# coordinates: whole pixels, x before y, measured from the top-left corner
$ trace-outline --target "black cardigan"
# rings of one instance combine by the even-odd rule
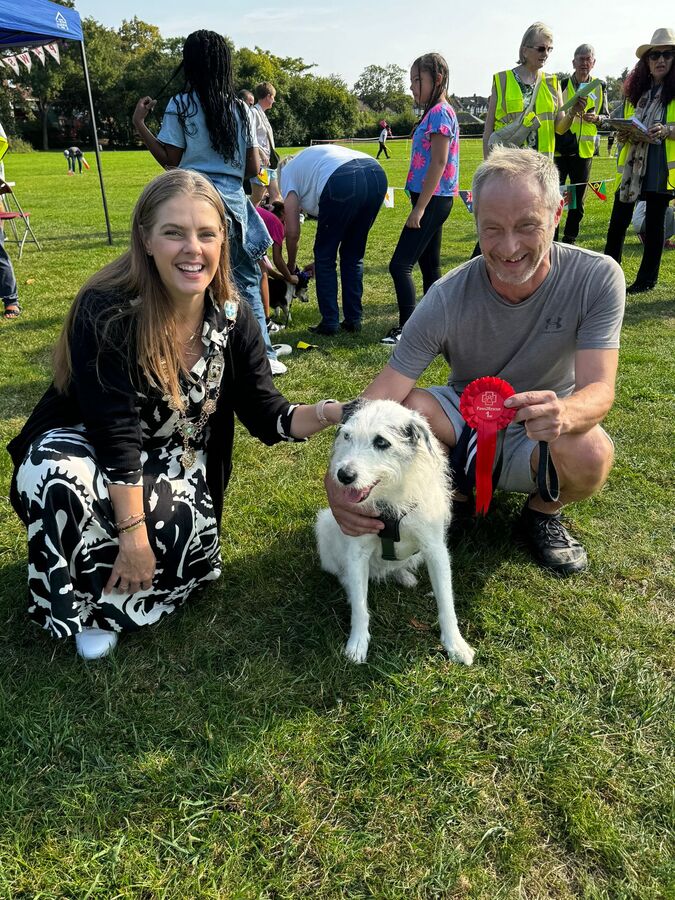
[[[101,323],[105,318],[105,311],[117,308],[130,300],[92,291],[84,296],[74,325],[71,343],[73,377],[68,394],[60,394],[52,384],[40,400],[19,434],[7,447],[14,464],[10,495],[12,506],[25,523],[25,512],[20,504],[16,484],[16,473],[31,445],[39,436],[55,428],[84,424],[87,438],[95,449],[98,465],[110,472],[132,472],[140,468],[142,437],[139,414],[139,383],[145,395],[155,391],[140,372],[130,372],[128,347],[131,340],[128,318],[122,319],[117,334],[101,346]],[[223,496],[231,473],[235,414],[251,434],[269,446],[285,438],[283,425],[289,423],[290,404],[275,387],[259,326],[246,302],[240,301],[237,319],[224,351],[225,365],[217,408],[209,420],[209,435],[206,446],[207,457],[206,478],[219,526],[222,516]],[[225,327],[223,312],[211,307],[210,314]]]

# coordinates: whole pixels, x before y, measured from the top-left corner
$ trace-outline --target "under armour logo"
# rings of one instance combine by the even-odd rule
[[[555,318],[551,316],[545,320],[545,331],[548,332],[555,331],[559,331],[562,327],[562,318],[563,317],[559,316]]]

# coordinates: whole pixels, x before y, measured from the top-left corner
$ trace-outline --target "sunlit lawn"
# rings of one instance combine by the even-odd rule
[[[488,520],[453,554],[459,622],[478,654],[471,670],[448,663],[440,649],[433,599],[426,578],[413,593],[382,585],[371,591],[373,640],[368,665],[355,668],[340,655],[349,619],[338,583],[320,572],[311,527],[323,500],[322,479],[331,438],[327,432],[305,445],[265,448],[240,431],[223,530],[224,578],[185,610],[146,632],[124,639],[112,659],[84,666],[70,642],[55,643],[29,623],[26,613],[26,537],[8,504],[9,458],[1,456],[0,701],[0,896],[7,898],[186,898],[405,897],[650,898],[675,896],[673,861],[673,533],[675,253],[666,254],[657,291],[628,299],[617,400],[606,424],[618,448],[615,469],[602,495],[569,509],[569,519],[590,553],[590,571],[562,583],[542,573],[511,543],[510,528],[522,499],[497,495]],[[147,153],[106,153],[103,159],[115,244],[108,248],[95,171],[69,178],[60,153],[8,156],[6,169],[33,221],[44,250],[28,246],[16,267],[24,313],[15,323],[1,323],[0,427],[3,444],[16,433],[49,380],[49,353],[70,302],[85,278],[124,249],[134,198],[157,169]],[[355,396],[388,359],[379,339],[397,319],[387,264],[409,207],[399,191],[394,209],[383,209],[371,234],[366,263],[364,332],[320,343],[325,352],[294,353],[279,387],[296,400]],[[458,200],[444,232],[444,268],[468,259],[475,240],[471,216]],[[589,196],[581,243],[601,251],[611,205]],[[283,339],[294,344],[319,317],[313,302],[295,307],[293,326]],[[391,185],[404,187],[407,149],[392,143],[393,160],[384,163]],[[467,188],[478,158],[478,142],[463,142],[460,187]],[[630,282],[638,266],[641,247],[629,236],[624,265]],[[593,178],[612,177],[613,160],[595,159]],[[425,384],[446,379],[440,362],[424,375]],[[310,259],[312,223],[303,238],[301,258]]]

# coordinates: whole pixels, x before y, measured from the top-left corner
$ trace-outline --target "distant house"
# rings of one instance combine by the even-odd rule
[[[474,94],[473,96],[459,98],[464,111],[473,117],[473,121],[483,121],[487,112],[489,98]]]

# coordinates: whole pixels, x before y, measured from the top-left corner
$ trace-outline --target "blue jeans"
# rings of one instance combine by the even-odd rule
[[[236,286],[240,294],[249,304],[260,327],[269,359],[277,359],[276,353],[272,347],[268,332],[260,289],[261,273],[257,260],[261,258],[272,243],[262,220],[251,203],[245,196],[241,180],[233,176],[220,176],[211,178],[220,193],[225,205],[227,215],[231,273]]]
[[[362,318],[363,263],[369,231],[377,216],[387,189],[387,180],[383,168],[372,159],[358,158],[343,164],[329,178],[321,194],[316,238],[314,248],[315,277],[318,304],[324,327],[337,330],[339,323],[337,272],[337,254],[340,253],[340,274],[344,320],[349,324],[358,324]]]
[[[415,264],[419,263],[423,279],[423,290],[425,294],[434,282],[441,277],[440,256],[443,226],[449,215],[453,204],[453,197],[433,195],[423,214],[419,230],[404,226],[390,263],[389,270],[393,280],[399,309],[399,324],[401,328],[414,312],[416,300],[416,293],[412,273]],[[411,201],[413,209],[420,194],[411,192]]]
[[[4,231],[0,228],[0,297],[4,302],[5,307],[11,305],[18,304],[18,292],[16,279],[11,261],[5,249],[4,244],[5,238]]]

